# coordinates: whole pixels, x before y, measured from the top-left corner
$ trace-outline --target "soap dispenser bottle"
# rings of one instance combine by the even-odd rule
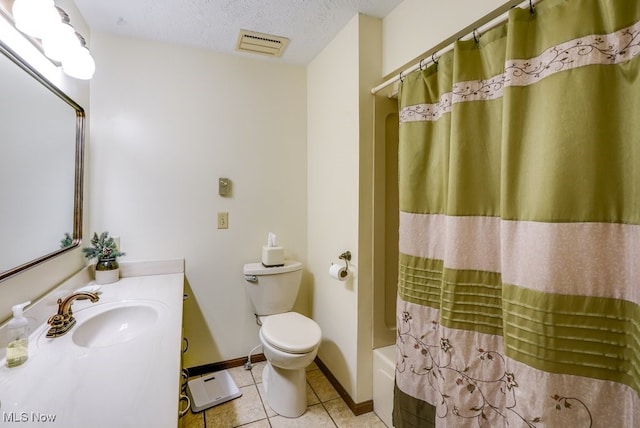
[[[24,363],[28,357],[28,338],[29,334],[28,327],[28,321],[23,315],[23,308],[32,302],[29,301],[12,306],[13,317],[7,325],[8,343],[6,353],[6,363],[7,367],[15,367]]]

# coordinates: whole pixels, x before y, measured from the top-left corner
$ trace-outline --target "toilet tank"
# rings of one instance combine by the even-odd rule
[[[286,260],[284,266],[274,267],[265,267],[260,263],[250,263],[244,265],[243,270],[245,281],[245,287],[254,308],[255,314],[260,315],[270,315],[292,311],[300,286],[302,274],[302,263],[296,261]]]

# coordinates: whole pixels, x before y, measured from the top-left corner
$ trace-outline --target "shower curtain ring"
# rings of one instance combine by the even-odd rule
[[[531,15],[533,15],[535,11],[534,10],[533,0],[529,0],[530,12]]]
[[[404,83],[402,82],[404,82],[403,73],[404,72],[400,71],[399,78],[400,82]]]
[[[423,68],[423,64],[424,58],[422,59],[420,59],[419,64],[419,70],[421,70],[422,72]]]
[[[431,58],[432,62],[436,65],[438,64],[438,60],[436,56],[435,58],[435,52],[433,52],[431,56]]]
[[[473,37],[474,40],[476,44],[479,43],[479,37],[481,36],[479,32],[474,28],[472,33]]]

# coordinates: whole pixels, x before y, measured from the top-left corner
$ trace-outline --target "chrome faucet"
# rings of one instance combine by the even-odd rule
[[[64,300],[59,298],[57,301],[58,305],[58,309],[57,313],[49,318],[48,322],[51,326],[46,335],[46,337],[53,338],[61,336],[65,334],[75,325],[76,321],[73,315],[71,304],[77,299],[89,299],[94,303],[99,300],[99,296],[95,293],[82,291],[80,292],[73,293],[65,298]]]

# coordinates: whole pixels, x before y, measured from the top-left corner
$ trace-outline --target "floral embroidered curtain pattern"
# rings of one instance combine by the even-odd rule
[[[543,0],[532,13],[527,9],[512,9],[507,22],[474,40],[459,42],[433,66],[405,77],[400,88],[400,219],[397,359],[394,426],[464,427],[469,426],[551,427],[640,426],[640,69],[640,3],[636,0]]]

